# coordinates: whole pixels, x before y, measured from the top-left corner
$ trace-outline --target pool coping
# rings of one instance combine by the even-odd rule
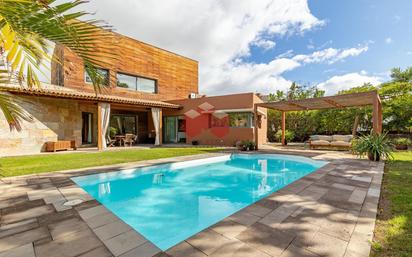
[[[221,255],[222,251],[237,252],[242,249],[263,256],[284,256],[290,252],[325,255],[329,250],[313,245],[316,236],[338,241],[341,246],[340,253],[330,252],[326,256],[369,256],[380,191],[384,164],[355,159],[340,153],[323,153],[310,157],[316,160],[324,160],[330,162],[319,169],[260,200],[171,248],[164,253],[153,244],[114,215],[74,183],[70,178],[81,175],[88,175],[123,169],[128,169],[167,163],[199,159],[227,154],[232,151],[219,153],[211,153],[154,160],[95,168],[89,168],[1,179],[0,188],[12,188],[21,186],[23,190],[17,190],[14,195],[26,194],[29,201],[43,201],[49,209],[53,208],[55,213],[76,212],[80,218],[77,223],[85,222],[87,226],[113,256],[141,256],[145,257],[160,256],[194,256]],[[246,237],[256,229],[262,229],[269,234],[277,232],[282,238],[290,236],[291,232],[285,225],[284,221],[298,217],[306,211],[319,205],[323,208],[331,207],[337,216],[342,213],[351,214],[357,221],[351,221],[349,236],[345,230],[345,240],[327,231],[313,233],[312,245],[302,244],[295,242],[296,238],[286,243],[271,242],[272,247],[254,242],[252,238]],[[32,245],[33,256],[40,256],[52,247],[59,247],[52,242],[59,240],[55,231],[50,230],[51,239]],[[325,194],[330,192],[344,192],[351,199],[325,198]],[[66,200],[83,199],[83,203],[73,207],[62,205]],[[13,251],[21,251],[21,246],[3,250],[0,243],[0,255]],[[6,212],[2,220],[11,221],[19,219]],[[348,204],[348,208],[337,208],[336,204]],[[324,183],[326,177],[331,181],[330,186]],[[271,151],[260,151],[256,153],[274,153]],[[332,221],[329,226],[336,230]],[[303,222],[304,227],[311,222]],[[104,252],[100,244],[98,249]],[[294,153],[292,154],[302,156],[302,154]],[[31,247],[25,246],[24,250]],[[2,197],[7,199],[12,197]]]

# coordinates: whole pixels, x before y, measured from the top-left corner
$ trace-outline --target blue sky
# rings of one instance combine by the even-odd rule
[[[327,95],[368,82],[376,85],[388,79],[390,69],[397,66],[404,68],[412,64],[412,36],[410,29],[412,22],[412,0],[406,0],[284,0],[159,0],[118,0],[115,5],[112,0],[93,0],[79,8],[95,14],[93,18],[102,19],[112,26],[117,32],[197,60],[199,61],[199,90],[201,94],[214,95],[247,92],[271,93],[277,90],[286,90],[293,81],[315,85],[325,90]]]
[[[412,66],[412,34],[410,30],[412,23],[412,16],[410,12],[412,8],[412,1],[404,0],[391,1],[385,0],[376,1],[368,0],[349,0],[341,1],[319,0],[309,0],[309,8],[314,16],[325,21],[324,25],[302,34],[298,34],[274,37],[277,45],[272,49],[264,51],[258,47],[253,47],[251,56],[246,57],[249,61],[258,62],[268,62],[275,56],[291,50],[296,53],[309,54],[314,50],[320,50],[331,47],[336,48],[348,48],[360,45],[368,45],[368,51],[357,56],[348,58],[342,61],[331,64],[323,63],[308,65],[283,73],[284,77],[289,80],[300,81],[304,83],[317,84],[333,76],[356,72],[365,71],[369,74],[388,79],[388,73],[391,68]]]

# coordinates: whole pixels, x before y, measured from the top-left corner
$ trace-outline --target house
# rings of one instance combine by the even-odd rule
[[[21,101],[20,105],[35,118],[33,122],[24,122],[22,132],[10,131],[4,116],[0,112],[0,155],[36,154],[45,151],[45,142],[61,140],[74,140],[76,147],[97,146],[100,150],[106,147],[108,137],[129,134],[137,135],[137,144],[190,143],[196,140],[198,144],[217,145],[233,145],[240,140],[254,140],[255,130],[260,130],[258,139],[260,144],[266,142],[266,109],[254,110],[254,104],[262,102],[258,96],[253,93],[207,97],[199,97],[198,86],[198,62],[191,59],[113,32],[113,49],[121,58],[107,61],[108,66],[99,68],[98,72],[105,77],[103,91],[96,95],[90,78],[85,71],[83,61],[69,50],[58,45],[55,50],[61,62],[51,64],[51,84],[45,84],[40,88],[27,88],[12,84],[0,85],[0,90],[15,94]]]

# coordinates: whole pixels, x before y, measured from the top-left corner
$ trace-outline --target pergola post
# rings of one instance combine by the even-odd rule
[[[281,141],[283,146],[287,145],[286,144],[285,138],[286,122],[286,112],[284,111],[282,111],[282,118],[281,125],[282,133],[282,137]]]
[[[258,121],[257,105],[255,103],[254,108],[254,139],[256,147],[256,150],[258,150]]]
[[[378,94],[377,93],[373,101],[373,116],[372,120],[373,124],[373,131],[378,134],[382,133],[382,106],[381,101]]]
[[[97,143],[98,149],[99,151],[103,150],[102,134],[103,129],[102,126],[102,108],[100,104],[97,104]]]

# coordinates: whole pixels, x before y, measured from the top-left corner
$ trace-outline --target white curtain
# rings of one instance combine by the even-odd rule
[[[160,115],[161,109],[159,108],[151,108],[152,116],[153,121],[156,135],[155,140],[155,145],[160,145],[160,119],[161,119]]]
[[[108,103],[98,103],[100,107],[101,113],[101,121],[102,133],[101,137],[102,147],[104,149],[108,148],[107,147],[106,137],[110,120],[110,104]]]

